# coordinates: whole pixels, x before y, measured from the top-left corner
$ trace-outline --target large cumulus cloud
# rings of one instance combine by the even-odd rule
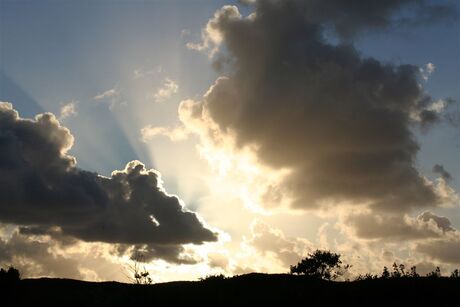
[[[295,208],[307,209],[342,203],[364,204],[376,211],[408,212],[413,209],[439,206],[444,198],[437,192],[435,184],[425,179],[414,166],[419,147],[412,131],[417,124],[425,127],[439,120],[439,113],[432,108],[433,101],[420,86],[420,69],[414,65],[383,63],[376,59],[363,57],[348,39],[365,30],[393,25],[395,20],[418,21],[424,16],[433,21],[451,15],[445,6],[431,6],[422,1],[256,1],[255,13],[243,18],[235,6],[226,6],[217,12],[205,28],[203,44],[194,49],[211,49],[220,67],[225,67],[227,75],[218,79],[210,88],[201,101],[188,100],[181,103],[179,110],[182,121],[214,144],[231,139],[236,151],[250,148],[261,164],[276,169],[286,169],[290,171],[278,187],[271,186],[265,195],[275,199],[288,198]],[[336,45],[326,39],[325,30],[332,25],[338,37],[347,38]],[[416,8],[410,18],[401,13],[400,9],[406,5]]]
[[[49,113],[37,115],[34,120],[22,119],[9,103],[0,103],[0,222],[21,225],[22,232],[45,234],[58,227],[60,233],[86,241],[94,241],[142,246],[160,258],[176,259],[182,250],[181,245],[191,243],[196,244],[217,240],[217,235],[205,226],[196,214],[186,209],[178,197],[167,194],[162,185],[160,173],[155,170],[149,170],[139,161],[128,162],[124,170],[116,171],[109,178],[77,168],[75,157],[67,154],[73,143],[73,137],[68,129],[62,127],[54,115]]]

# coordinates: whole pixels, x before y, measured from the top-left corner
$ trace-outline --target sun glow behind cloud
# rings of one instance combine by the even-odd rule
[[[221,190],[225,190],[236,197],[240,198],[248,209],[257,213],[266,214],[270,214],[274,213],[275,207],[281,207],[288,208],[289,200],[276,194],[279,183],[291,172],[287,169],[273,170],[258,163],[252,151],[250,150],[236,152],[233,148],[232,142],[228,141],[225,146],[221,143],[218,147],[208,143],[201,144],[197,148],[202,158],[206,160],[213,171],[217,176],[208,179],[208,184],[212,187],[220,187]],[[266,209],[272,207],[271,211]]]

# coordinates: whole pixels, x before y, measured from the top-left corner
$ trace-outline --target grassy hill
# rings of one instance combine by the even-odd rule
[[[286,274],[262,274],[254,273],[225,279],[213,279],[201,281],[173,282],[150,285],[137,285],[114,282],[88,282],[64,279],[23,279],[11,285],[3,286],[0,305],[7,306],[196,306],[330,306],[344,305],[352,306],[460,306],[460,279],[446,278],[421,278],[380,279],[346,282],[333,282]]]

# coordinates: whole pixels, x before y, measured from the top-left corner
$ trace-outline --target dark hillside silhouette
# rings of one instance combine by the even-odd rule
[[[230,278],[199,281],[177,282],[149,285],[138,285],[113,282],[90,282],[62,279],[23,279],[12,289],[6,293],[2,293],[3,306],[196,306],[335,306],[339,305],[352,306],[458,306],[460,279],[443,277],[434,279],[425,277],[415,278],[380,279],[345,282],[336,282],[289,274],[265,274],[254,273]]]
[[[439,267],[426,276],[420,276],[416,271],[416,266],[406,270],[404,265],[394,263],[392,273],[385,267],[381,275],[366,274],[358,276],[355,280],[341,282],[332,280],[335,275],[331,272],[341,266],[340,255],[325,251],[316,251],[309,255],[296,266],[291,267],[291,274],[268,274],[254,273],[231,277],[221,275],[211,275],[196,281],[183,281],[155,284],[127,284],[115,282],[88,282],[75,280],[43,278],[39,279],[20,279],[19,271],[12,267],[7,270],[1,270],[0,278],[2,289],[1,306],[185,306],[336,306],[340,305],[351,306],[459,306],[460,279],[458,270],[454,270],[449,277],[441,276]]]

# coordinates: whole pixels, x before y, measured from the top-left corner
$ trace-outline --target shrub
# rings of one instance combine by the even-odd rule
[[[379,277],[380,276],[369,273],[367,273],[363,275],[361,274],[360,274],[356,277],[355,281],[370,280],[378,279]]]
[[[432,278],[437,278],[441,277],[441,272],[440,267],[435,267],[437,268],[433,271],[427,274],[426,276]]]
[[[215,275],[208,275],[204,277],[200,277],[199,280],[202,281],[215,281],[227,279],[227,277],[225,275],[221,274],[217,274]]]
[[[135,284],[152,284],[153,281],[151,277],[149,276],[150,274],[147,270],[145,266],[141,267],[141,263],[144,262],[144,256],[139,253],[135,255],[130,259],[133,261],[133,264],[128,266],[130,273],[131,273],[133,277],[128,276],[129,279]]]

